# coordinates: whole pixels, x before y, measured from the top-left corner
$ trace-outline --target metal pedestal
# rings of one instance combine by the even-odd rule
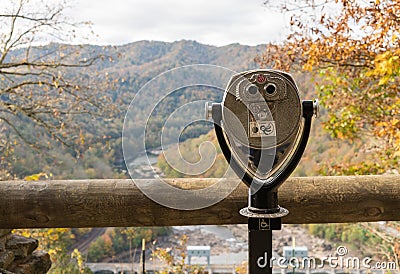
[[[272,250],[272,230],[281,230],[281,219],[279,218],[274,219],[262,218],[248,218],[248,233],[249,237],[248,241],[249,253],[249,274],[271,274],[273,265],[271,259],[273,255]]]

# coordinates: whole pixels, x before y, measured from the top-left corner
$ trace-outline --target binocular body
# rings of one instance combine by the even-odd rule
[[[218,139],[223,152],[231,166],[237,174],[254,192],[263,187],[276,189],[292,172],[300,159],[307,142],[312,116],[318,113],[318,101],[301,101],[299,90],[290,74],[274,70],[256,70],[243,72],[232,76],[226,88],[222,102],[206,105],[207,116],[213,118]]]

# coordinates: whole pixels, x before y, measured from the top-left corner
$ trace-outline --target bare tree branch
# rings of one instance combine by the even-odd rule
[[[4,125],[0,134],[10,134],[30,147],[42,149],[48,145],[57,143],[63,146],[73,148],[79,154],[76,144],[81,144],[80,139],[94,127],[90,122],[95,117],[99,122],[113,112],[114,108],[109,106],[110,101],[105,94],[106,88],[112,85],[107,76],[101,79],[92,76],[96,73],[88,68],[97,62],[107,60],[105,56],[79,46],[72,46],[60,44],[52,44],[47,47],[39,46],[34,48],[31,43],[40,41],[41,37],[49,38],[54,37],[58,40],[67,39],[73,35],[72,30],[87,24],[69,22],[63,19],[63,14],[64,7],[51,3],[43,7],[33,7],[28,5],[28,1],[20,0],[9,13],[5,12],[0,14],[0,20],[3,24],[0,33],[1,37],[0,44],[0,119]],[[22,125],[29,125],[28,129]]]

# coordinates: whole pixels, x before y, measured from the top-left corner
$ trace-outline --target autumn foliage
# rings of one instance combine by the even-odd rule
[[[400,66],[400,43],[399,39],[400,1],[358,1],[338,0],[334,2],[326,1],[308,1],[305,6],[300,7],[296,6],[296,1],[287,1],[280,8],[291,14],[291,33],[282,45],[270,45],[260,62],[264,65],[287,71],[302,71],[311,73],[315,80],[318,96],[327,113],[324,117],[324,127],[335,137],[351,141],[362,139],[366,146],[362,149],[373,151],[373,156],[369,161],[350,166],[345,164],[336,167],[331,173],[344,174],[352,167],[352,173],[361,174],[378,173],[399,170],[400,148],[400,95],[399,88]]]

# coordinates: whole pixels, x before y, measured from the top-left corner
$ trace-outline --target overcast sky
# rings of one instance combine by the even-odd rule
[[[91,42],[97,44],[123,44],[140,40],[148,40],[173,41],[184,39],[191,40],[196,40],[202,43],[221,46],[233,43],[239,43],[247,45],[254,45],[282,40],[285,33],[284,25],[286,21],[284,15],[274,12],[265,7],[262,0],[139,0],[82,0],[68,3],[71,7],[68,11],[68,15],[76,20],[90,20],[93,24],[93,28],[98,38]]]

